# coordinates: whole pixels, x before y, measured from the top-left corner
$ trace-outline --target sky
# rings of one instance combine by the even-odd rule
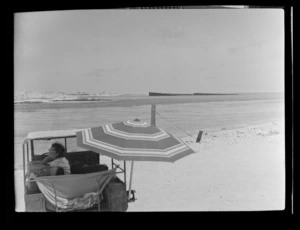
[[[14,14],[14,87],[15,93],[27,91],[52,91],[69,93],[80,92],[99,93],[105,91],[115,93],[143,93],[154,92],[187,93],[201,92],[208,93],[276,92],[284,92],[284,11],[280,9],[179,9],[135,10],[123,9],[121,10],[79,10],[32,12],[18,13]]]

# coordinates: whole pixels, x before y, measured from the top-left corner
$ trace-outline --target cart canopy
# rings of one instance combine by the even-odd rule
[[[31,132],[27,134],[26,140],[35,140],[48,139],[61,138],[72,137],[76,137],[76,132],[83,130],[81,129],[72,129],[68,130],[55,130],[45,131]]]

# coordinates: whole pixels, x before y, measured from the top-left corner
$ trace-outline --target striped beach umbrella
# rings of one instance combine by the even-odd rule
[[[129,187],[128,200],[132,200],[130,198],[132,182],[134,161],[156,161],[173,162],[194,152],[193,150],[179,139],[162,129],[136,119],[123,122],[109,124],[102,126],[85,129],[76,133],[78,146],[91,151],[122,161],[131,161],[131,169]]]
[[[121,161],[158,161],[173,162],[194,152],[189,146],[176,137],[160,128],[141,121],[137,119],[123,122],[114,123],[82,130],[76,133],[77,137],[77,146],[90,150],[94,152],[108,156]]]

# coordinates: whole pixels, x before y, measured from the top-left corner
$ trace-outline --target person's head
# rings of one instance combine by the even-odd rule
[[[65,155],[65,149],[63,145],[57,142],[56,142],[52,144],[50,149],[49,150],[49,156],[54,159],[64,157]]]

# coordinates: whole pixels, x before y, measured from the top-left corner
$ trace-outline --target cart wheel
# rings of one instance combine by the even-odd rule
[[[129,204],[130,202],[134,202],[136,200],[135,195],[136,190],[135,192],[135,190],[131,190],[132,197],[128,199]],[[129,193],[129,192],[128,190],[127,193],[127,197]]]

